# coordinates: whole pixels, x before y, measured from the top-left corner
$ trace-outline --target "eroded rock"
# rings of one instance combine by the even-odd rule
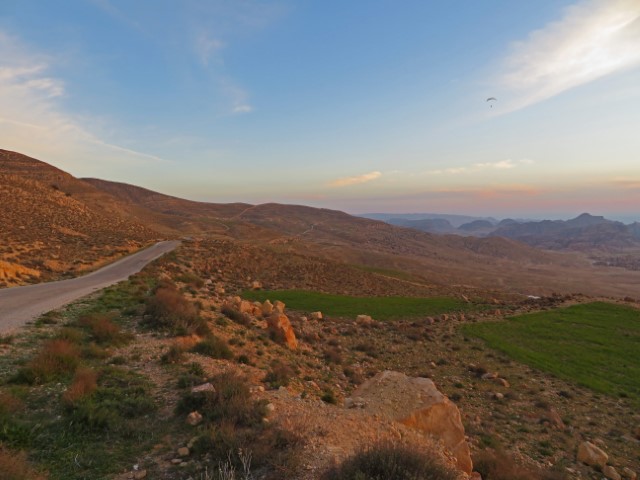
[[[282,313],[275,312],[270,316],[268,317],[267,322],[268,328],[275,338],[275,340],[285,344],[289,349],[296,350],[298,345],[295,333],[287,316]]]
[[[401,373],[392,371],[384,371],[362,384],[353,394],[353,398],[360,397],[365,405],[365,410],[373,414],[385,416],[405,425],[429,434],[440,441],[455,457],[459,468],[468,474],[472,473],[472,464],[469,447],[465,439],[465,433],[458,407],[438,390],[431,379],[416,377],[409,377]]]

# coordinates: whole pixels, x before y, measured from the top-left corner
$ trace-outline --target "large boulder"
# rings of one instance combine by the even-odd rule
[[[595,445],[590,442],[586,441],[579,445],[577,453],[577,460],[588,465],[593,466],[598,466],[603,468],[608,460],[608,456],[605,452]]]
[[[289,349],[296,350],[298,345],[295,333],[287,316],[282,313],[274,312],[267,320],[267,325],[269,330],[275,339],[275,340],[285,344]]]
[[[458,407],[439,391],[431,379],[416,377],[409,377],[401,373],[392,371],[384,371],[364,383],[353,393],[353,397],[361,399],[370,413],[390,418],[409,427],[414,428],[426,433],[439,440],[456,458],[458,468],[468,474],[472,473],[472,463],[469,447],[465,439],[465,433]]]

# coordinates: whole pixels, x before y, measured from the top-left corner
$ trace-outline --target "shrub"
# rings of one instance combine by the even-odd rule
[[[544,470],[539,467],[530,467],[521,465],[512,457],[503,451],[498,451],[486,449],[475,455],[473,459],[474,469],[482,475],[483,480],[561,480],[567,477],[562,472],[551,470]]]
[[[74,371],[79,363],[80,359],[80,351],[78,347],[67,340],[59,339],[55,339],[47,342],[43,345],[39,353],[23,368],[14,376],[12,380],[17,383],[26,383],[31,384],[47,382],[60,376]]]
[[[81,344],[84,339],[84,335],[82,331],[76,328],[70,327],[62,327],[58,332],[56,336],[57,339],[67,340],[68,341],[75,344]]]
[[[69,409],[68,413],[72,422],[76,427],[90,431],[98,431],[105,430],[113,432],[131,433],[135,428],[132,420],[145,415],[154,411],[156,407],[150,394],[147,382],[141,377],[129,371],[115,367],[106,367],[100,372],[98,385],[92,395],[79,398]]]
[[[276,359],[271,362],[271,369],[266,375],[263,381],[268,384],[273,388],[278,388],[282,386],[287,386],[291,378],[295,374],[292,368],[280,360]]]
[[[45,480],[47,476],[39,473],[30,467],[26,460],[26,455],[22,452],[9,451],[9,450],[0,445],[0,470],[3,480]]]
[[[330,348],[325,350],[323,355],[326,362],[335,364],[339,365],[342,364],[343,360],[341,352],[336,348]]]
[[[147,323],[154,327],[166,328],[175,334],[183,335],[196,333],[202,335],[206,335],[209,331],[205,320],[200,317],[198,307],[189,301],[173,286],[162,286],[157,289],[153,296],[149,297],[146,304],[145,312],[149,317]]]
[[[22,409],[24,406],[23,402],[12,394],[7,392],[0,392],[0,418],[7,417]]]
[[[323,394],[320,399],[326,403],[334,405],[338,402],[336,397],[333,391],[329,389],[327,389]]]
[[[185,351],[183,347],[178,344],[174,344],[170,346],[169,350],[162,355],[160,360],[162,364],[177,364],[182,362],[184,358],[184,353]]]
[[[195,274],[190,272],[186,272],[176,277],[177,281],[181,282],[193,287],[198,288],[202,288],[204,285],[204,280]]]
[[[105,345],[121,345],[126,343],[133,337],[129,334],[123,333],[118,325],[114,323],[109,315],[98,313],[92,313],[84,316],[80,318],[78,323],[88,329],[92,337],[98,344]]]
[[[246,327],[251,327],[251,320],[250,316],[235,309],[225,307],[221,309],[221,313],[236,323],[237,323]]]
[[[253,401],[246,379],[232,372],[226,372],[213,377],[210,381],[216,390],[195,393],[189,392],[180,400],[176,408],[176,414],[186,414],[197,409],[207,421],[223,421],[239,427],[249,427],[259,425],[266,414],[266,401]]]
[[[72,382],[64,393],[62,398],[65,405],[72,407],[78,403],[81,400],[93,394],[97,387],[97,374],[94,370],[87,368],[79,368],[76,372]]]
[[[444,480],[455,480],[459,477],[456,471],[443,464],[434,454],[420,450],[416,447],[405,446],[388,443],[381,443],[358,452],[346,460],[340,465],[326,472],[324,478],[328,480]]]
[[[203,340],[195,345],[191,350],[192,352],[197,353],[218,359],[229,359],[233,358],[233,354],[224,340],[212,334],[210,334]]]

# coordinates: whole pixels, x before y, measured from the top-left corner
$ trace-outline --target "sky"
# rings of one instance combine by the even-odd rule
[[[568,218],[586,212],[629,221],[640,220],[640,0],[539,0],[535,2],[496,0],[135,0],[0,0],[0,147],[36,157],[80,177],[94,177],[134,184],[180,197],[213,202],[290,203],[338,209],[353,213],[378,212],[403,213],[430,212],[516,218]]]

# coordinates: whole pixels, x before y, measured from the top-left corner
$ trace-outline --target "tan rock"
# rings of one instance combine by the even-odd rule
[[[603,470],[602,471],[606,478],[607,478],[611,480],[621,480],[622,478],[621,476],[616,470],[613,466],[607,465],[603,468]]]
[[[298,345],[295,333],[287,316],[282,313],[274,312],[267,320],[268,329],[272,333],[276,340],[285,344],[289,349],[296,350]]]
[[[192,426],[196,426],[200,424],[203,420],[203,419],[202,415],[198,412],[196,411],[192,411],[194,412],[189,413],[186,420],[187,424],[191,425]]]
[[[581,462],[591,466],[595,466],[604,467],[608,459],[608,455],[602,450],[591,442],[585,441],[578,447],[577,456],[577,460]]]
[[[563,431],[566,427],[561,417],[555,408],[552,407],[544,416],[544,419],[548,421],[552,425],[556,428]]]
[[[243,300],[239,303],[238,307],[238,311],[241,313],[246,313],[250,314],[253,312],[254,306],[251,302],[244,300]]]
[[[363,383],[353,394],[353,398],[360,397],[365,406],[364,410],[373,415],[380,415],[397,421],[407,426],[429,434],[442,442],[445,447],[455,456],[459,468],[468,474],[472,473],[472,464],[469,447],[465,439],[465,433],[458,407],[438,390],[435,385],[430,379],[418,377],[409,377],[399,372],[385,371]]]
[[[274,310],[274,305],[268,300],[266,300],[262,305],[262,315],[266,317],[272,314]]]
[[[506,379],[498,377],[495,380],[496,383],[506,388],[510,388],[510,384]]]
[[[141,480],[147,477],[147,470],[141,470],[134,472],[133,478],[135,479],[133,480]]]
[[[285,305],[283,302],[276,300],[273,305],[276,312],[280,313],[284,313],[285,309]]]
[[[251,283],[251,289],[254,290],[259,290],[263,288],[263,286],[261,282],[256,280]]]
[[[188,448],[186,447],[180,447],[179,449],[178,447],[177,453],[179,457],[185,457],[189,456],[190,452]]]
[[[311,312],[310,314],[310,318],[313,320],[321,320],[323,319],[323,315],[322,312],[318,311],[314,312]]]
[[[627,479],[632,480],[636,480],[637,478],[637,473],[631,469],[627,467],[624,467],[622,471],[622,476]]]
[[[191,393],[213,392],[215,392],[215,388],[211,383],[207,382],[198,386],[196,386],[191,389]]]
[[[362,314],[356,317],[356,323],[360,325],[371,325],[373,324],[373,320],[371,316]]]

